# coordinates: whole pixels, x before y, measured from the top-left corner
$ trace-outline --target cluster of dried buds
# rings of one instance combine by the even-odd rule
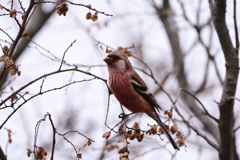
[[[114,149],[118,149],[120,147],[118,145],[114,144],[111,142],[110,143],[108,146],[104,146],[103,149],[103,151],[110,151]]]
[[[15,9],[11,9],[9,12],[11,18],[15,18],[17,14],[16,10]]]
[[[127,50],[127,47],[124,48],[120,46],[116,49],[124,53],[129,57],[133,56],[132,55],[132,52]]]
[[[60,15],[58,16],[64,15],[65,17],[68,10],[68,5],[64,3],[60,4],[56,7],[57,13]]]
[[[41,147],[39,147],[35,152],[35,153],[37,160],[46,160],[47,151],[46,151]],[[28,149],[27,156],[30,157],[30,156],[32,152],[32,151]]]
[[[11,73],[11,75],[16,75],[17,73],[19,77],[21,73],[21,71],[19,71],[17,66],[15,64],[12,58],[11,58],[6,54],[5,54],[0,57],[0,61],[5,62],[6,68],[9,68]],[[3,50],[8,50],[5,46],[6,49]]]
[[[126,139],[132,140],[137,139],[138,142],[141,142],[143,140],[144,136],[143,132],[142,135],[140,129],[138,122],[137,124],[135,121],[133,128],[133,130],[127,130],[129,131],[125,132],[124,137]]]
[[[126,147],[122,147],[124,148],[120,148],[118,151],[118,154],[120,154],[119,159],[120,160],[128,160],[128,157],[129,153],[130,153]]]

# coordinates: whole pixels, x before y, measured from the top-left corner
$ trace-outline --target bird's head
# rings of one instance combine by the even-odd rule
[[[110,53],[109,53],[107,57],[104,60],[107,64],[110,75],[112,73],[122,73],[132,68],[130,61],[128,59],[127,55],[120,51],[114,51]]]

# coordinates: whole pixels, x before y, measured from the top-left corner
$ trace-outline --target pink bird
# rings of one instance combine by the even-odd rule
[[[165,127],[157,113],[156,109],[159,113],[159,109],[161,109],[153,95],[149,92],[147,86],[139,75],[136,73],[128,59],[127,55],[120,51],[112,51],[104,60],[107,64],[109,75],[109,85],[111,90],[119,102],[129,110],[134,113],[141,113],[139,112],[145,113],[157,122],[164,132],[166,136],[173,146],[174,149],[179,149],[177,145]]]

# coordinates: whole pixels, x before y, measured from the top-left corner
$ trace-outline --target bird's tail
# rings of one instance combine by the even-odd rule
[[[158,118],[156,121],[163,131],[168,139],[172,145],[174,149],[181,150],[179,148],[169,133],[160,119]]]

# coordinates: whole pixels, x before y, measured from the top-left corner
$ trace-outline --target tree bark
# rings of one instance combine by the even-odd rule
[[[226,13],[226,0],[215,0],[213,5],[212,0],[209,0],[212,18],[213,23],[219,39],[220,43],[225,59],[226,72],[222,95],[219,106],[220,114],[219,123],[220,139],[221,141],[219,151],[219,160],[230,160],[235,159],[237,154],[235,144],[235,137],[233,132],[234,118],[233,108],[234,104],[234,99],[230,98],[235,96],[237,85],[239,71],[239,67],[238,50],[234,48],[232,43],[226,23],[225,19]]]

